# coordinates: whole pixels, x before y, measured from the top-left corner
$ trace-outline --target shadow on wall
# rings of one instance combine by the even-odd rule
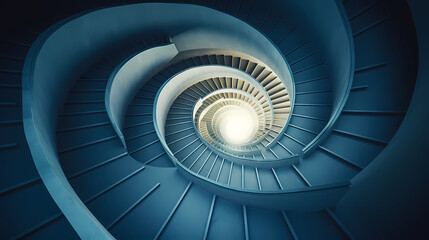
[[[359,239],[374,239],[374,235],[379,239],[423,239],[429,235],[428,225],[429,221],[427,217],[429,212],[429,179],[428,174],[429,168],[427,140],[429,136],[429,109],[427,105],[429,101],[429,73],[428,69],[429,63],[429,16],[426,12],[429,8],[429,3],[418,0],[407,0],[413,16],[417,32],[419,61],[418,72],[414,93],[407,114],[395,136],[387,147],[369,166],[352,181],[352,187],[348,194],[339,202],[336,212],[338,217],[346,224],[351,232]]]

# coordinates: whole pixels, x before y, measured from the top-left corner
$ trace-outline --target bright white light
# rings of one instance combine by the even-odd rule
[[[245,143],[251,140],[255,132],[256,125],[254,115],[247,110],[242,108],[234,108],[230,110],[223,113],[220,123],[220,132],[223,138],[227,141],[232,144],[236,144],[236,145]]]

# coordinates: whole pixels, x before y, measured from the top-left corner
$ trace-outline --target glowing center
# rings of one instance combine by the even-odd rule
[[[220,132],[223,138],[229,143],[239,145],[237,144],[242,144],[251,141],[255,132],[255,128],[256,126],[255,121],[254,114],[250,113],[247,109],[235,108],[222,114],[222,117],[220,123]]]

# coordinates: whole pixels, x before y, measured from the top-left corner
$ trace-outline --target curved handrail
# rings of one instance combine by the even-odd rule
[[[350,182],[342,182],[335,184],[322,185],[303,188],[299,188],[292,190],[269,191],[265,190],[260,191],[249,189],[244,189],[235,187],[214,181],[206,177],[198,175],[187,168],[176,158],[168,146],[165,139],[164,134],[160,132],[158,124],[160,120],[157,115],[157,111],[160,95],[162,91],[169,82],[167,80],[160,88],[155,98],[155,106],[153,109],[153,120],[156,133],[164,149],[169,157],[182,173],[190,178],[194,182],[202,186],[206,189],[208,188],[216,194],[220,195],[228,199],[234,200],[239,199],[254,205],[258,205],[258,202],[262,203],[262,200],[266,207],[267,202],[272,202],[271,207],[276,208],[276,205],[284,209],[295,208],[299,206],[303,206],[307,209],[315,208],[316,209],[335,205],[348,189]],[[325,192],[320,196],[324,196],[327,200],[319,198],[316,199],[313,194],[306,194],[319,191]],[[290,196],[296,204],[291,204],[291,202],[286,199]],[[308,201],[308,204],[303,204],[303,201]],[[174,78],[177,74],[168,79]],[[327,190],[331,194],[326,194]],[[163,103],[165,108],[165,103]],[[244,195],[248,197],[243,197]]]
[[[256,103],[259,111],[264,112],[263,109],[262,105],[256,100],[254,96],[249,93],[245,91],[233,88],[222,88],[224,89],[219,89],[214,91],[207,95],[203,98],[198,100],[196,104],[194,105],[193,110],[193,118],[198,130],[204,116],[210,109],[211,108],[207,108],[203,109],[197,116],[196,113],[200,111],[199,110],[200,107],[205,100],[213,96],[217,95],[221,93],[229,93],[234,92],[238,94],[240,94],[247,97],[253,101],[255,103]],[[271,127],[273,120],[273,111],[272,104],[269,105],[271,112],[271,116],[268,121],[269,121],[270,128]],[[251,143],[247,143],[245,146],[253,145],[261,140],[258,139],[263,137],[263,135]],[[218,103],[227,100],[223,100],[219,99],[209,105],[214,105]],[[267,121],[264,114],[262,114],[263,122]]]
[[[282,59],[282,62],[286,64],[285,65],[287,69],[285,72],[292,73],[292,70],[289,63],[283,53],[279,48],[264,32],[259,29],[252,26],[251,26],[243,20],[235,16],[231,15],[227,12],[219,9],[215,10],[224,13],[233,18],[249,26],[256,31],[261,35],[269,42],[271,46],[273,46]],[[291,108],[291,113],[292,111],[294,106],[295,100],[295,82],[293,74],[290,74],[289,79],[290,77],[290,82],[284,80],[283,76],[280,79],[285,86],[285,87],[287,91],[290,96]],[[285,129],[287,127],[290,120],[289,118],[285,125]],[[199,6],[201,5],[190,3],[190,5],[194,5]],[[277,76],[279,76],[277,71],[275,71]]]
[[[222,88],[224,89],[219,89],[212,92],[207,95],[203,98],[199,98],[201,99],[197,100],[202,102],[198,104],[201,104],[206,100],[211,97],[219,94],[222,93],[234,92],[245,95],[246,96],[250,99],[254,99],[255,102],[254,96],[249,93],[245,91],[233,88]],[[195,108],[194,107],[193,118],[195,119],[197,111],[201,105],[200,105]],[[262,104],[257,105],[259,106],[260,110],[261,110],[264,108],[260,105]],[[272,109],[272,105],[270,102],[270,109]],[[202,113],[198,114],[200,115],[200,116],[204,114]],[[206,112],[206,110],[203,110],[203,112]],[[200,118],[199,115],[198,118]]]
[[[125,117],[126,111],[124,110],[132,100],[136,92],[143,86],[146,81],[160,70],[172,59],[178,54],[177,50],[173,42],[163,45],[147,48],[137,52],[124,60],[114,69],[108,80],[105,93],[105,107],[112,126],[120,139],[125,148],[126,144],[124,136],[122,132],[123,124],[121,120]]]
[[[328,184],[288,190],[269,191],[265,190],[258,191],[258,190],[240,188],[217,182],[204,176],[199,175],[189,169],[181,163],[178,160],[167,146],[164,139],[159,138],[164,142],[162,144],[167,154],[182,173],[195,183],[214,193],[232,201],[240,200],[240,203],[258,206],[258,205],[267,206],[274,209],[291,210],[303,209],[307,210],[311,209],[313,210],[322,209],[331,206],[333,207],[343,196],[350,186],[350,181],[340,182],[332,184]],[[311,193],[319,192],[318,197],[316,197]]]
[[[351,89],[354,77],[355,65],[355,55],[353,34],[351,28],[350,23],[348,20],[347,14],[345,10],[341,0],[335,0],[339,11],[347,34],[349,45],[350,56],[351,58],[349,72],[346,86],[344,90],[344,94],[338,106],[331,116],[328,122],[319,134],[303,149],[304,157],[308,155],[312,152],[317,149],[317,148],[330,134],[346,103],[348,99]]]
[[[23,102],[24,128],[29,145],[38,171],[53,198],[65,215],[77,232],[83,238],[98,238],[112,238],[110,234],[101,226],[91,213],[87,213],[87,208],[79,199],[75,199],[77,196],[66,179],[59,165],[57,153],[51,151],[46,152],[43,146],[48,145],[55,146],[55,141],[48,136],[49,133],[39,131],[35,125],[34,118],[36,116],[45,120],[50,116],[43,116],[43,113],[33,111],[32,106],[40,100],[32,98],[31,91],[34,86],[32,80],[32,74],[35,70],[35,66],[37,55],[47,38],[61,26],[76,18],[94,10],[78,14],[66,20],[60,22],[41,35],[31,49],[25,64],[23,74]],[[288,93],[292,93],[291,100],[293,109],[295,96],[293,84],[291,89]],[[55,191],[62,191],[63,195],[54,194]],[[44,162],[39,161],[42,158]],[[49,177],[55,178],[49,180]],[[287,63],[288,68],[291,69]],[[291,78],[293,83],[293,76]]]
[[[294,109],[296,96],[295,89],[295,82],[293,74],[291,74],[290,73],[289,79],[290,77],[290,82],[284,80],[284,78],[280,78],[280,79],[284,85],[288,93],[291,105],[290,109],[291,107],[290,113],[293,113]],[[273,46],[282,59],[282,62],[284,62],[287,68],[286,72],[291,73],[292,73],[292,70],[290,65],[283,53],[275,43],[263,32],[259,29],[252,26],[250,26],[265,38],[265,39],[269,41],[270,45]],[[266,147],[267,149],[270,148],[277,143],[286,131],[288,127],[292,117],[288,117],[287,121],[282,129],[278,134]],[[243,20],[235,16],[229,14],[228,12],[216,9],[218,10],[216,11],[222,12],[245,24],[249,24]],[[199,6],[200,5],[190,3],[192,4],[190,5],[195,5]]]
[[[67,180],[59,164],[54,131],[56,115],[62,99],[73,82],[84,69],[75,67],[94,63],[101,56],[103,48],[109,47],[133,34],[158,27],[171,36],[176,38],[175,43],[192,49],[194,41],[189,41],[189,31],[168,24],[174,19],[179,23],[190,23],[190,19],[199,19],[191,14],[177,14],[179,10],[183,13],[199,10],[211,16],[216,15],[224,22],[230,22],[238,19],[209,8],[190,4],[174,4],[173,8],[161,3],[140,3],[131,5],[102,8],[83,12],[56,24],[41,35],[33,46],[26,61],[23,74],[23,104],[24,130],[37,169],[50,194],[81,238],[113,238],[107,230],[103,228],[78,197]],[[68,55],[61,58],[53,50],[54,55],[61,60],[57,65],[63,64],[61,69],[53,68],[50,63],[51,74],[43,80],[45,84],[52,83],[54,87],[33,85],[33,77],[36,61],[45,41],[59,29],[62,35],[54,40],[55,46],[71,44],[73,48],[64,48]],[[248,31],[251,27],[243,29],[243,22],[237,21],[229,27],[224,25],[216,25],[200,19],[188,28],[195,29],[202,25],[209,29],[205,37],[217,35],[217,39],[237,40],[231,38],[222,31],[236,27],[246,31],[242,32],[251,39],[259,38],[257,32]],[[252,48],[248,52],[244,45],[229,41],[230,48],[237,46],[239,50],[255,56],[263,55],[266,59],[270,55],[259,49]],[[163,12],[163,17],[147,19],[149,21],[135,21],[142,19],[146,14],[155,12]],[[79,41],[73,41],[70,35],[77,32],[84,32],[88,35],[85,39],[85,44],[82,44],[82,38],[78,38]],[[34,98],[31,92],[34,88],[40,91],[50,89],[50,94],[46,94],[42,97]],[[53,74],[68,71],[66,81],[53,80]],[[103,22],[102,27],[88,29],[88,23],[95,22]],[[116,34],[110,34],[110,38],[106,38],[106,33],[112,33],[112,28]],[[37,105],[39,109],[35,114],[33,107]],[[106,14],[111,14],[111,18],[105,19]],[[83,54],[76,54],[76,49],[80,50]],[[212,44],[212,49],[220,45]],[[70,28],[62,28],[67,24]],[[278,53],[270,49],[270,53]],[[66,58],[73,54],[72,59]],[[43,69],[49,69],[45,64]],[[56,106],[49,109],[50,105]],[[84,23],[82,19],[87,19]]]
[[[282,78],[281,79],[287,90],[289,97],[291,107],[290,112],[292,114],[294,109],[296,96],[295,86],[295,82],[293,74],[290,74],[290,84]],[[287,72],[292,73],[292,70],[289,63],[283,53],[275,43],[263,32],[259,29],[257,28],[253,28],[257,31],[267,39],[280,55],[287,68]],[[287,121],[282,129],[278,134],[266,147],[267,149],[270,148],[277,143],[286,131],[288,127],[292,117],[288,117]],[[235,18],[245,23],[244,21],[236,17],[233,18]]]
[[[53,144],[40,137],[46,134],[40,131],[35,122],[34,117],[37,113],[34,112],[34,105],[38,103],[33,95],[34,83],[34,74],[37,58],[44,45],[48,38],[64,25],[86,14],[98,10],[96,9],[79,13],[56,23],[44,31],[35,41],[32,45],[25,59],[22,75],[22,99],[23,121],[25,136],[37,170],[44,184],[52,197],[61,210],[64,215],[82,239],[115,239],[93,215],[77,195],[71,186],[62,170],[55,152],[46,151],[46,145]]]
[[[201,177],[184,166],[180,163],[178,163],[179,167],[178,170],[192,181],[203,188],[231,201],[238,202],[242,204],[255,206],[266,207],[273,209],[290,210],[303,210],[307,211],[314,210],[319,210],[328,207],[334,207],[349,189],[350,181],[339,182],[335,183],[287,190],[280,190],[276,191],[245,189],[239,188],[221,183],[205,177]],[[315,193],[319,193],[316,195],[312,195]]]
[[[222,74],[222,76],[232,76],[232,77],[250,81],[254,85],[258,87],[259,86],[261,92],[266,91],[259,82],[247,73],[239,69],[222,65],[213,65],[203,66],[198,66],[186,69],[170,77],[159,89],[155,97],[153,113],[155,129],[164,147],[169,148],[165,141],[163,124],[165,124],[168,110],[176,97],[188,87],[199,81],[210,78],[215,76],[209,74]],[[285,164],[291,164],[296,163],[297,154],[283,159],[275,159],[273,160],[269,159],[262,161],[238,157],[219,151],[219,149],[213,148],[213,150],[229,159],[233,159],[244,164],[254,164],[260,166],[265,166],[269,165],[268,163]],[[193,124],[193,127],[200,139],[204,139],[203,138]],[[159,100],[162,94],[169,97],[163,97],[162,101]],[[168,87],[168,93],[162,93]],[[211,146],[205,139],[203,142]],[[174,87],[171,88],[173,81],[175,81]],[[281,160],[287,160],[291,160],[287,163]],[[160,113],[162,108],[164,112]],[[199,75],[191,75],[197,73]]]
[[[271,159],[260,160],[254,159],[244,158],[232,155],[226,152],[221,151],[208,142],[201,136],[200,132],[196,129],[195,125],[193,125],[195,131],[197,136],[203,143],[206,146],[211,150],[221,157],[230,161],[243,165],[257,167],[268,168],[272,168],[290,165],[295,164],[299,162],[299,158],[298,155],[294,155],[283,158],[275,159],[271,160]]]
[[[208,65],[191,67],[181,71],[175,74],[165,81],[158,91],[155,99],[155,103],[157,103],[157,99],[164,88],[172,81],[180,77],[184,78],[180,81],[177,81],[174,92],[175,96],[170,95],[168,105],[171,105],[173,100],[182,92],[188,87],[198,82],[214,77],[223,77],[228,76],[249,82],[259,90],[269,100],[269,96],[264,87],[255,79],[251,75],[244,71],[236,68],[223,65],[213,64]],[[154,109],[154,115],[155,113],[156,106]]]
[[[227,152],[221,151],[208,142],[200,133],[197,128],[195,124],[193,124],[194,131],[196,132],[196,136],[211,150],[215,152],[215,153],[223,158],[243,165],[259,167],[270,168],[283,166],[295,164],[299,162],[298,155],[294,155],[283,158],[275,159],[267,159],[261,160],[245,158],[233,155]],[[260,153],[260,150],[255,150],[254,153]],[[197,105],[194,105],[193,111],[195,111]],[[246,153],[252,153],[251,151]]]

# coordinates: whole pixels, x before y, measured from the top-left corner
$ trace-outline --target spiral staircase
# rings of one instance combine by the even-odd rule
[[[1,158],[0,189],[0,239],[321,239],[387,239],[417,236],[424,231],[424,221],[425,180],[417,174],[425,171],[423,146],[412,152],[415,178],[410,174],[401,176],[402,189],[385,190],[386,182],[409,170],[400,156],[408,154],[405,142],[415,138],[402,134],[415,127],[423,140],[428,128],[424,121],[429,115],[422,107],[427,99],[420,71],[425,58],[425,19],[413,22],[413,15],[422,16],[418,1],[350,0],[322,1],[208,1],[163,1],[159,3],[98,1],[64,5],[66,10],[45,10],[47,15],[18,27],[3,37],[0,49],[0,154]],[[404,210],[411,203],[414,218],[406,224]],[[406,188],[418,179],[421,189]],[[382,212],[397,220],[379,218]],[[413,191],[415,198],[405,199],[408,191]],[[243,127],[246,136],[237,140]],[[383,200],[392,202],[383,210]],[[233,128],[230,123],[240,119]]]

